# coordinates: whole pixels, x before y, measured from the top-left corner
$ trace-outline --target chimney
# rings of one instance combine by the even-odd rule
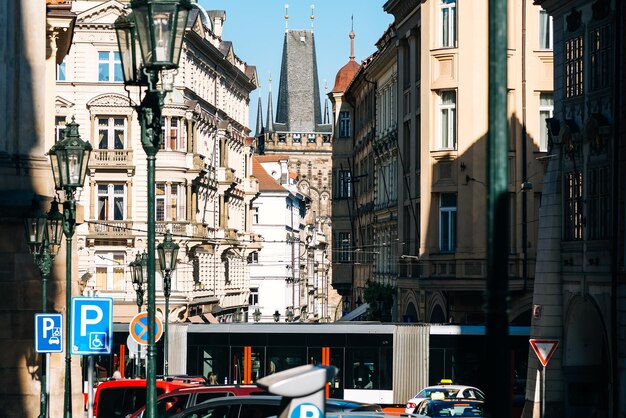
[[[226,19],[226,12],[223,10],[208,10],[207,13],[212,23],[213,28],[213,32],[216,36],[221,38],[222,34],[223,26]]]

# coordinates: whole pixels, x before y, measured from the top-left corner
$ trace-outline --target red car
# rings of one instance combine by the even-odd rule
[[[122,379],[106,381],[99,384],[95,392],[93,409],[94,413],[94,418],[113,418],[126,417],[145,405],[146,401],[146,379]],[[156,390],[157,396],[170,392],[176,389],[188,387],[197,387],[203,383],[190,379],[177,379],[156,380]]]
[[[177,389],[159,396],[157,399],[156,411],[159,418],[168,417],[185,409],[213,398],[232,396],[236,396],[262,394],[267,394],[255,385],[204,385],[202,386],[190,387]],[[129,418],[140,418],[144,417],[145,405],[128,417]]]

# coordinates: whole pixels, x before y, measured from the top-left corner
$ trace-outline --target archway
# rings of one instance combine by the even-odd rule
[[[563,369],[565,381],[565,415],[569,417],[609,416],[609,406],[612,401],[606,397],[610,392],[610,363],[605,324],[597,307],[591,300],[578,297],[570,302],[566,323],[565,341],[563,355]]]

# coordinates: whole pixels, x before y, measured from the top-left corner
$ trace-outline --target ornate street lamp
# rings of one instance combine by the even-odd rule
[[[171,232],[167,231],[163,242],[158,245],[157,248],[160,268],[163,273],[164,281],[163,285],[165,301],[164,326],[164,376],[168,376],[168,333],[169,311],[169,301],[171,290],[171,274],[176,268],[179,245],[173,242]]]
[[[300,316],[300,320],[301,322],[305,322],[307,319],[308,312],[307,311],[307,307],[305,306],[301,308]]]
[[[286,317],[285,321],[288,322],[293,322],[294,314],[293,310],[290,306],[286,311]]]
[[[261,313],[260,309],[257,307],[253,313],[254,322],[257,323],[260,321]]]
[[[83,188],[88,162],[92,147],[89,143],[81,139],[78,130],[78,125],[72,116],[72,121],[66,125],[63,139],[52,146],[48,153],[51,163],[56,190],[64,190],[65,198],[63,205],[63,217],[62,224],[63,232],[66,238],[66,333],[65,366],[64,409],[64,418],[71,418],[71,340],[69,331],[71,327],[71,284],[72,238],[74,234],[76,225],[76,205],[75,196],[77,188]]]
[[[148,87],[145,95],[140,104],[136,109],[141,128],[141,142],[147,158],[147,296],[148,332],[146,418],[156,418],[156,365],[155,322],[155,162],[162,135],[161,116],[165,97],[167,93],[164,89],[157,89],[159,74],[162,70],[177,69],[189,11],[192,7],[190,0],[131,0],[130,5],[132,13],[127,16],[129,24],[124,24],[123,20],[117,20],[115,26],[123,64],[127,68],[123,71],[126,85],[144,85]],[[139,43],[142,58],[137,57],[136,43]],[[146,80],[141,80],[141,73],[146,74]],[[140,60],[143,67],[142,71],[138,70]]]
[[[275,322],[279,322],[280,318],[280,314],[278,310],[277,309],[273,315],[273,318]]]
[[[33,197],[31,209],[24,223],[27,242],[31,253],[42,277],[42,309],[43,313],[47,313],[47,280],[51,271],[53,259],[57,255],[62,237],[61,230],[62,226],[59,220],[63,216],[59,213],[58,206],[58,201],[53,200],[50,211],[47,215],[41,210],[39,201]],[[46,418],[48,414],[47,401],[48,397],[47,378],[46,371],[49,353],[45,353],[42,357],[41,368],[40,418]]]
[[[141,313],[141,308],[143,304],[144,290],[145,278],[143,274],[143,268],[144,258],[141,253],[137,253],[135,260],[129,263],[129,268],[130,268],[133,286],[137,295],[136,302],[138,309],[138,313]],[[145,260],[145,261],[147,265],[147,260]]]

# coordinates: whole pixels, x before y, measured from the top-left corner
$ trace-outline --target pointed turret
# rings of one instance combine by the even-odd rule
[[[257,119],[255,137],[258,137],[264,133],[263,121],[262,108],[262,101],[260,96],[259,95],[258,102]]]
[[[272,97],[271,88],[268,94],[268,107],[267,116],[266,131],[272,133],[270,132],[274,132],[273,115]]]
[[[323,124],[328,124],[330,123],[329,116],[329,107],[328,105],[329,101],[327,97],[325,100],[325,104],[323,120]]]
[[[354,49],[354,42],[355,34],[352,29],[349,35],[350,41],[350,55],[348,63],[341,68],[336,75],[335,84],[331,92],[332,93],[340,92],[344,92],[347,87],[352,80],[354,76],[357,72],[359,68],[359,64],[357,64],[355,60]]]
[[[314,36],[311,30],[290,30],[285,33],[276,113],[275,124],[276,129],[280,131],[297,132],[317,132],[322,121],[321,107],[316,58],[315,41]]]

